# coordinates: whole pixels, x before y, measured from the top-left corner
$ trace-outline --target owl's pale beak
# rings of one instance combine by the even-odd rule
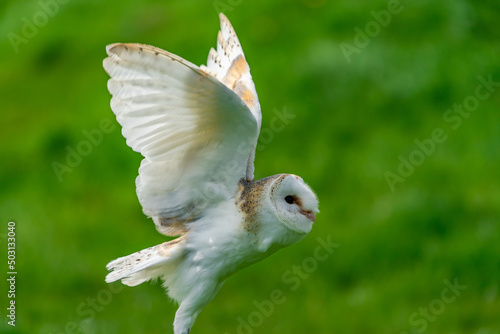
[[[309,211],[303,210],[301,208],[300,213],[302,214],[307,217],[307,218],[313,222],[315,222],[316,218],[315,213],[313,211]]]

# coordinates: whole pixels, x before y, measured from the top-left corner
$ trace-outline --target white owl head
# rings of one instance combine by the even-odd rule
[[[315,220],[315,213],[319,212],[318,207],[318,201],[316,196],[309,186],[298,176],[290,174],[284,174],[284,177],[277,178],[271,186],[270,198],[273,205],[274,212],[280,221],[290,229],[301,234],[306,234],[310,231]]]

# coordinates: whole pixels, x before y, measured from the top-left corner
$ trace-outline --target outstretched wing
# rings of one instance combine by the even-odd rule
[[[235,32],[230,22],[224,14],[220,13],[220,29],[217,39],[217,50],[212,48],[209,53],[207,61],[207,66],[201,65],[200,68],[204,71],[216,77],[221,82],[236,93],[245,103],[252,113],[257,121],[259,133],[260,131],[262,115],[257,93],[250,73],[250,69],[244,55],[241,45]],[[247,180],[253,180],[255,149],[254,145],[248,162],[247,171]]]
[[[191,223],[200,218],[207,207],[233,196],[237,188],[238,180],[247,175],[248,160],[255,148],[259,130],[259,122],[241,97],[217,78],[207,73],[191,63],[175,55],[151,46],[136,44],[114,44],[107,47],[108,58],[104,60],[104,67],[111,77],[107,86],[112,96],[111,107],[122,127],[122,132],[130,147],[144,156],[136,182],[138,197],[145,213],[153,218],[159,232],[171,236],[185,233]]]

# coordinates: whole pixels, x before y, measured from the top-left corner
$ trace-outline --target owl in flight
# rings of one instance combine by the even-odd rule
[[[235,32],[228,19],[220,13],[221,28],[218,34],[217,50],[210,49],[206,66],[197,66],[176,55],[155,47],[139,44],[112,44],[107,47],[108,56],[102,64],[110,77],[107,87],[112,95],[111,107],[122,127],[122,133],[130,147],[144,156],[140,166],[136,184],[138,198],[146,215],[152,218],[158,231],[167,236],[180,236],[172,240],[112,261],[106,267],[111,271],[106,278],[106,282],[122,281],[125,285],[134,286],[160,277],[170,297],[179,303],[173,325],[175,334],[188,334],[201,309],[214,298],[226,279],[235,272],[264,258],[284,247],[298,242],[311,230],[318,207],[318,201],[314,193],[300,177],[292,174],[279,174],[254,181],[254,157],[262,119],[260,106],[250,70]]]

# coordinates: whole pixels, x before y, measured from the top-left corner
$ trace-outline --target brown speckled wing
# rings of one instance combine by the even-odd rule
[[[225,15],[220,13],[220,25],[221,29],[218,34],[217,43],[217,50],[212,48],[209,53],[207,61],[207,66],[200,66],[201,69],[214,76],[225,85],[236,93],[246,104],[258,122],[260,130],[261,118],[261,112],[257,94],[250,72],[250,69],[246,60],[240,43],[235,31],[230,22]]]
[[[230,22],[225,15],[220,13],[220,29],[217,40],[217,50],[212,48],[209,53],[207,61],[207,66],[201,65],[200,69],[210,74],[216,78],[227,87],[236,93],[249,109],[255,118],[258,124],[257,135],[260,131],[262,117],[260,105],[254,83],[250,72],[250,68],[246,60],[240,43],[235,31]],[[258,142],[254,142],[250,155],[248,159],[246,177],[249,182],[253,180],[254,169],[255,147]]]

